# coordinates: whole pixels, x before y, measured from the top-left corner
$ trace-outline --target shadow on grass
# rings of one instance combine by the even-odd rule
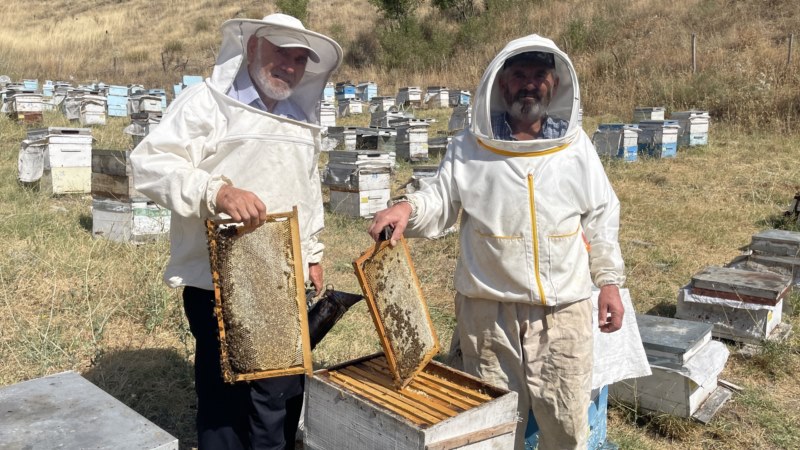
[[[645,314],[663,317],[667,317],[671,318],[675,316],[676,312],[676,304],[672,302],[662,301],[654,306],[648,310]]]
[[[109,352],[95,359],[94,365],[82,375],[108,393],[175,437],[179,439],[181,449],[188,449],[197,446],[195,427],[196,401],[193,383],[193,365],[176,351],[167,349],[141,349]]]
[[[93,226],[92,216],[89,214],[81,214],[79,217],[79,224],[81,228],[82,228],[90,233],[92,232]]]

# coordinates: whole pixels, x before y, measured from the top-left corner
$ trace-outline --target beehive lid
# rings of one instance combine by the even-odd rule
[[[386,240],[368,249],[354,264],[356,274],[365,296],[396,386],[402,388],[408,385],[417,373],[425,367],[439,350],[439,343],[413,265],[405,239],[401,239],[393,248]]]
[[[751,243],[751,249],[780,256],[800,256],[800,232],[775,229],[770,229],[759,232],[752,236]]]
[[[637,324],[645,351],[648,357],[665,360],[682,364],[690,358],[706,343],[711,339],[713,324],[650,315],[636,314]]]
[[[749,271],[731,268],[710,266],[704,269],[692,277],[692,291],[697,294],[751,303],[775,306],[785,296],[791,287],[791,279],[774,273]]]
[[[211,269],[215,293],[215,313],[218,323],[221,360],[223,378],[229,382],[257,379],[294,374],[311,373],[312,367],[306,309],[303,270],[301,259],[297,207],[292,212],[268,215],[266,222],[253,230],[248,230],[238,227],[227,227],[208,221],[208,237]]]

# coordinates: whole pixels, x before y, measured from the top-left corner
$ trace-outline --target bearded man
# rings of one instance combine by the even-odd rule
[[[303,398],[303,375],[287,376],[231,385],[222,381],[217,324],[213,311],[214,297],[204,222],[207,218],[227,218],[253,227],[265,222],[267,212],[287,212],[297,205],[305,281],[311,281],[319,293],[323,285],[321,262],[323,246],[317,239],[323,227],[323,208],[317,163],[321,147],[317,105],[329,76],[341,64],[342,50],[334,40],[306,29],[298,19],[282,14],[272,14],[260,20],[240,19],[226,21],[222,27],[222,43],[211,78],[180,93],[160,123],[131,153],[135,188],[172,211],[170,237],[172,253],[163,278],[170,287],[183,287],[183,305],[195,343],[195,386],[198,399],[197,424],[199,449],[293,449]]]
[[[540,430],[539,449],[586,449],[592,368],[592,283],[600,287],[599,308],[600,332],[613,332],[621,328],[623,312],[618,286],[624,281],[624,266],[618,242],[620,205],[588,136],[577,123],[580,101],[577,76],[570,60],[551,40],[532,35],[509,42],[486,69],[474,98],[471,127],[454,137],[435,177],[423,179],[419,191],[391,200],[389,208],[376,214],[368,232],[376,239],[387,224],[394,227],[393,242],[401,237],[432,237],[452,226],[460,216],[459,255],[454,279],[457,326],[452,340],[460,345],[464,370],[488,382],[517,392],[520,421],[516,431],[516,448],[523,449],[528,413],[531,408]]]

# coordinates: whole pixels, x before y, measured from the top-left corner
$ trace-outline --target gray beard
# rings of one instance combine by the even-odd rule
[[[534,122],[543,118],[546,113],[546,107],[539,101],[532,103],[526,103],[520,100],[515,100],[508,109],[508,114],[515,120],[523,122]]]

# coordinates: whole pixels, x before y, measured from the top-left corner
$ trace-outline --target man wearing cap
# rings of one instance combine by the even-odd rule
[[[171,210],[171,255],[163,278],[170,287],[183,287],[184,310],[196,341],[195,364],[195,385],[198,398],[197,424],[199,449],[249,448],[266,449],[293,448],[302,403],[303,376],[288,376],[230,385],[222,382],[217,325],[213,312],[214,297],[204,222],[206,218],[227,218],[253,226],[263,223],[267,213],[286,212],[298,208],[304,276],[319,292],[323,284],[321,262],[323,246],[317,239],[323,227],[323,209],[317,164],[320,148],[317,105],[330,74],[340,65],[342,50],[332,39],[305,29],[300,21],[284,14],[272,14],[261,20],[240,19],[224,22],[222,43],[211,78],[180,93],[160,123],[133,151],[131,157],[136,188],[159,204]]]
[[[592,283],[600,288],[598,318],[602,333],[620,329],[624,312],[618,287],[624,280],[624,266],[618,242],[619,203],[590,139],[577,123],[580,101],[577,76],[569,58],[548,39],[533,35],[510,42],[487,67],[474,97],[471,127],[453,138],[436,176],[422,180],[421,190],[390,201],[391,207],[376,214],[368,232],[376,239],[386,225],[395,227],[391,240],[407,237],[432,237],[455,224],[460,215],[459,256],[454,279],[457,326],[452,340],[461,348],[464,370],[493,384],[518,392],[519,421],[516,432],[516,448],[523,449],[529,409],[533,412],[539,431],[539,449],[586,449],[592,366]]]

